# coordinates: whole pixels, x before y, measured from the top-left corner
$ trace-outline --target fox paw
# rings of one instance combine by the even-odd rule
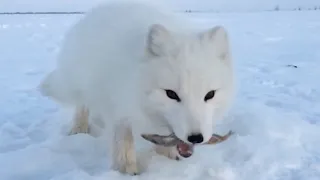
[[[88,134],[89,132],[89,125],[85,123],[76,125],[70,130],[69,135],[74,135],[79,133],[83,133]]]
[[[140,174],[137,164],[137,163],[121,162],[115,162],[117,163],[113,164],[113,169],[120,172],[124,174],[128,174],[133,176],[138,175]]]

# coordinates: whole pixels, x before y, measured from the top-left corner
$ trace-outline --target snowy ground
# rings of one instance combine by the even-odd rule
[[[82,15],[60,15],[48,16],[44,15],[28,16],[0,16],[0,142],[0,180],[122,180],[127,179],[158,180],[162,179],[175,180],[320,180],[320,174],[320,85],[319,81],[320,53],[320,12],[283,12],[211,14],[187,14],[207,27],[220,23],[228,28],[232,44],[239,90],[235,104],[226,119],[217,129],[221,133],[233,128],[238,134],[229,140],[216,146],[205,146],[197,148],[195,153],[192,157],[181,162],[174,162],[162,157],[153,157],[148,171],[137,177],[124,176],[108,169],[109,164],[106,144],[103,139],[81,134],[73,136],[65,136],[70,124],[70,119],[58,115],[58,106],[40,95],[35,88],[43,76],[54,67],[54,59],[60,45],[64,32]],[[294,64],[297,68],[287,66]]]

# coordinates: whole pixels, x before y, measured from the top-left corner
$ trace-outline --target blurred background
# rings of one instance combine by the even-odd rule
[[[320,0],[162,0],[162,2],[167,2],[174,5],[175,9],[179,11],[220,11],[224,12],[229,11],[235,12],[244,11],[261,11],[284,10],[311,10],[320,9]],[[16,12],[57,11],[86,11],[97,4],[106,0],[1,0],[0,5],[0,12]]]

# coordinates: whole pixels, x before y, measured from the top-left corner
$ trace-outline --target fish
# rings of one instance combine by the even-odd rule
[[[193,144],[189,144],[181,140],[173,133],[172,134],[165,136],[166,135],[148,134],[141,134],[142,138],[143,138],[148,141],[160,146],[171,147],[176,146],[178,151],[180,155],[186,158],[191,156],[192,155],[194,150],[194,146]],[[230,130],[226,135],[223,135],[213,134],[211,138],[205,143],[202,144],[206,145],[212,145],[220,143],[227,140],[230,136],[234,134],[234,132]]]
[[[142,134],[141,136],[146,140],[151,142],[157,145],[169,147],[178,145],[180,143],[185,143],[185,142],[181,140],[176,136],[174,134],[166,135],[168,136],[163,135],[151,134]],[[222,142],[226,140],[232,135],[235,133],[233,131],[229,131],[227,134],[222,136],[217,134],[213,134],[211,138],[205,143],[203,144],[216,144]]]

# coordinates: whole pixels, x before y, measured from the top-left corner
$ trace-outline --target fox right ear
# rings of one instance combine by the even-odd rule
[[[153,24],[152,26],[151,24],[147,37],[147,52],[152,55],[155,56],[161,56],[169,53],[170,50],[173,44],[173,39],[171,33],[163,26],[159,24]]]
[[[223,60],[227,60],[229,59],[228,57],[230,54],[229,50],[230,51],[228,35],[226,30],[224,27],[220,26],[215,26],[217,27],[212,28],[205,32],[200,35],[201,39],[208,42],[212,42],[211,43],[214,47],[214,48],[217,52],[219,57]]]

